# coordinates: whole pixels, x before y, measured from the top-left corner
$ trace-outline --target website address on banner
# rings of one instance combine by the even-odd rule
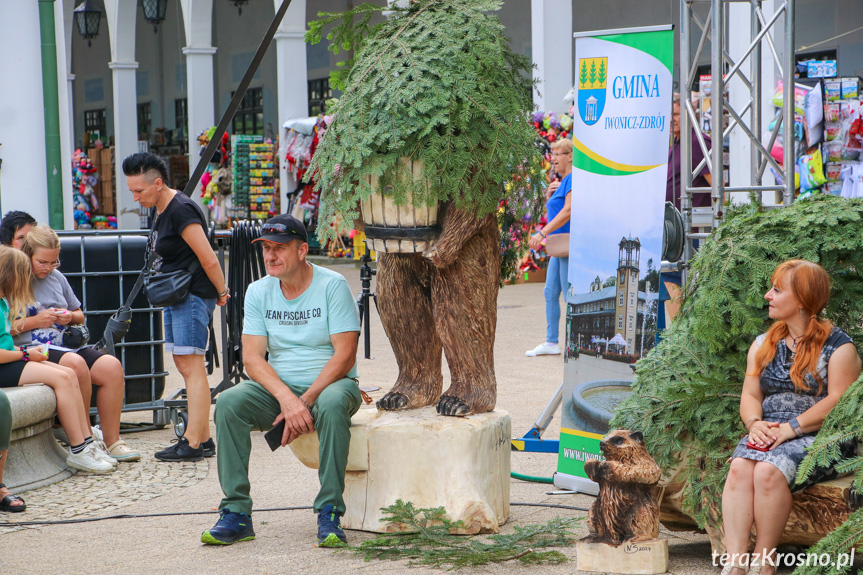
[[[665,116],[661,114],[656,115],[640,116],[607,116],[604,118],[605,122],[605,128],[619,130],[625,129],[629,130],[642,129],[655,129],[660,131],[664,131],[665,121]]]
[[[810,567],[831,567],[839,571],[854,564],[855,551],[853,547],[849,553],[841,553],[836,556],[826,553],[819,554],[795,553],[778,553],[762,558],[760,553],[732,554],[727,553],[719,554],[713,551],[712,556],[713,565],[724,567],[729,564],[749,564],[753,562],[758,562],[775,566],[796,567],[805,566]]]

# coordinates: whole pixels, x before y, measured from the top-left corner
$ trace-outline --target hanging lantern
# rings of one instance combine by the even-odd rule
[[[73,10],[76,25],[80,35],[88,41],[88,47],[90,47],[92,39],[98,37],[101,14],[101,10],[95,7],[91,0],[85,0]]]
[[[237,7],[239,15],[241,16],[242,14],[242,7],[249,2],[247,1],[249,0],[230,0],[228,1]]]
[[[154,33],[158,33],[158,25],[165,20],[165,17],[167,5],[167,0],[142,0],[141,3],[145,19],[148,23],[153,25],[154,29]]]

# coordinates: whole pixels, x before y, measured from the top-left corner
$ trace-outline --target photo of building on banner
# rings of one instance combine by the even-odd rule
[[[655,345],[668,152],[671,124],[673,41],[671,26],[575,34],[575,108],[573,131],[572,212],[570,230],[566,328],[567,337],[558,471],[553,478],[556,486],[596,494],[597,485],[585,477],[584,461],[602,458],[598,443],[608,429],[608,421],[616,404],[628,395],[635,362]]]

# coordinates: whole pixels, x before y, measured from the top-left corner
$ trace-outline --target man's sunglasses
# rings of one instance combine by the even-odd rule
[[[293,229],[288,227],[284,224],[273,224],[265,223],[262,228],[262,233],[282,233],[289,232],[294,234],[298,233]]]

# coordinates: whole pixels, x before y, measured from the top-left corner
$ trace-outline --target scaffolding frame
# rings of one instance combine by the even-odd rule
[[[710,193],[712,210],[711,231],[720,225],[724,218],[725,194],[731,192],[756,192],[760,202],[761,192],[773,191],[781,194],[783,206],[793,202],[795,153],[794,136],[794,0],[776,0],[775,11],[768,18],[762,9],[763,0],[681,0],[680,73],[681,117],[681,205],[686,238],[681,269],[685,283],[688,264],[695,252],[693,240],[706,238],[711,234],[692,232],[692,196],[697,193]],[[708,40],[710,44],[712,147],[709,153],[700,127],[694,132],[705,159],[692,171],[692,138],[682,136],[690,133],[693,125],[700,125],[691,98],[691,87],[696,79],[700,60]],[[725,186],[723,178],[723,142],[734,129],[740,129],[748,138],[751,148],[750,186]],[[783,83],[783,107],[777,113],[775,127],[766,133],[762,128],[762,51],[766,46],[772,56],[775,67]],[[750,43],[736,63],[728,53],[729,21],[729,8],[732,3],[748,4],[750,8]],[[735,110],[729,101],[727,90],[729,79],[736,76],[750,95],[742,111]],[[779,165],[769,154],[781,129],[783,136],[783,165]],[[763,175],[769,165],[782,176],[782,184],[762,185]],[[706,165],[711,175],[711,187],[693,187],[693,181]],[[697,4],[709,4],[709,11],[704,22],[694,9]],[[778,54],[774,40],[774,31],[781,32],[782,52]],[[701,30],[696,50],[691,50],[693,35]],[[781,15],[785,16],[782,30],[778,30]],[[748,59],[749,65],[748,75],[743,71]]]

